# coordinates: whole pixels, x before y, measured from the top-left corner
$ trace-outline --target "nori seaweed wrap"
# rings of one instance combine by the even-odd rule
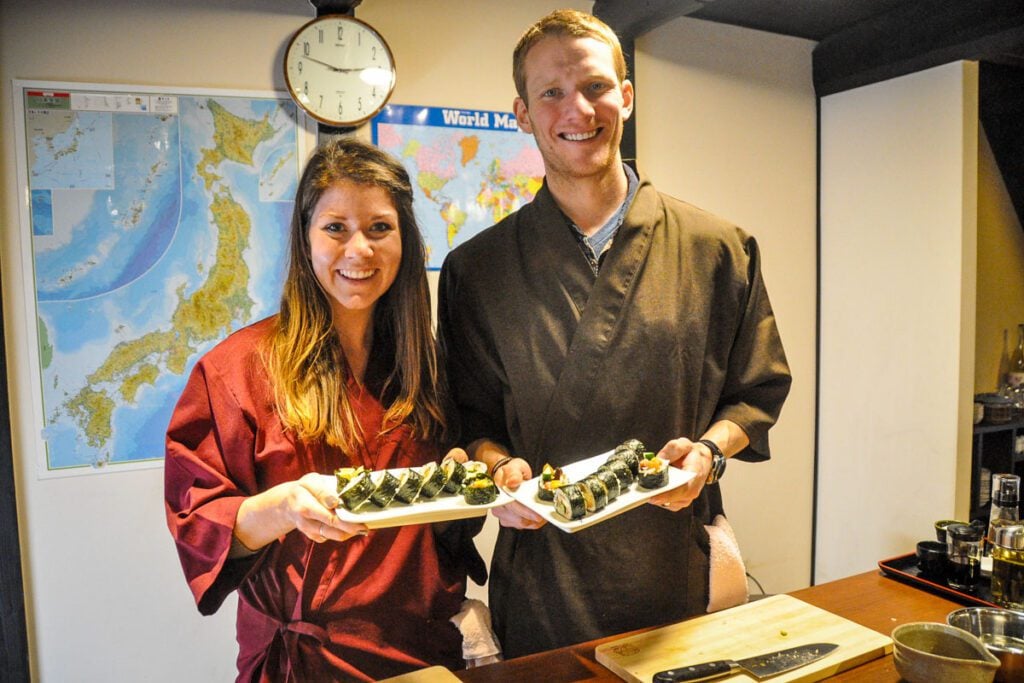
[[[445,474],[445,478],[444,491],[451,493],[457,493],[461,490],[463,482],[466,477],[466,469],[461,463],[453,459],[449,459],[442,462],[441,467]]]
[[[629,489],[635,480],[635,475],[626,461],[622,459],[611,459],[607,462],[598,468],[598,471],[606,470],[611,472],[618,478],[620,486],[620,494]]]
[[[625,463],[628,467],[634,478],[638,475],[639,469],[639,464],[642,456],[630,449],[618,450],[606,459],[606,465],[614,461],[620,461]]]
[[[620,495],[621,489],[620,479],[610,470],[606,468],[600,468],[592,476],[600,480],[605,486],[607,493],[607,498],[608,504],[612,502]]]
[[[640,463],[640,472],[638,478],[639,485],[643,488],[648,489],[658,488],[664,486],[668,483],[668,462],[658,457],[652,453],[648,453]]]
[[[408,468],[399,479],[399,485],[395,497],[398,501],[409,504],[413,503],[419,494],[424,481],[423,477],[419,472],[412,468]]]
[[[554,512],[564,518],[570,521],[582,518],[587,512],[583,490],[590,491],[587,487],[580,484],[571,484],[557,489],[554,494]]]
[[[616,447],[614,452],[617,453],[631,451],[636,454],[638,458],[642,458],[647,449],[639,439],[629,439]]]
[[[484,505],[492,502],[498,497],[498,489],[496,485],[490,477],[484,474],[478,474],[469,479],[464,480],[462,490],[465,501],[472,505]]]
[[[369,500],[375,489],[375,485],[368,471],[363,471],[348,482],[344,488],[339,491],[339,497],[345,507],[349,510],[354,512]]]
[[[444,487],[447,480],[443,469],[436,464],[432,462],[426,464],[422,469],[421,473],[423,477],[423,484],[420,490],[420,496],[430,499],[435,497]]]
[[[375,488],[370,497],[371,502],[375,505],[381,508],[386,508],[394,499],[399,487],[399,479],[389,472],[385,470],[377,475]]]
[[[607,504],[609,500],[608,491],[605,485],[600,479],[593,475],[589,475],[580,482],[580,484],[590,489],[591,495],[588,499],[585,494],[587,505],[587,512],[594,512],[602,510]]]
[[[339,492],[354,478],[358,475],[366,471],[366,469],[362,466],[355,467],[345,467],[336,469],[334,473],[337,481],[337,489]]]
[[[538,482],[537,497],[543,501],[553,501],[555,491],[569,483],[568,477],[564,473],[561,468],[553,467],[549,464],[545,464],[542,470],[540,481]]]

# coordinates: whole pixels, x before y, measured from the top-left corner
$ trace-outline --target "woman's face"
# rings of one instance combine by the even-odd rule
[[[370,317],[377,302],[395,280],[403,256],[398,213],[388,192],[381,187],[341,181],[328,188],[314,207],[308,230],[313,270],[321,286],[330,298],[336,326],[363,316]]]

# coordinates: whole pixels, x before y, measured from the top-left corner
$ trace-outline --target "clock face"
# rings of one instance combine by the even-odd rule
[[[315,119],[336,126],[352,126],[366,121],[382,109],[390,97],[395,85],[395,68],[392,54],[384,38],[367,24],[352,17],[341,15],[332,15],[315,19],[299,29],[288,45],[284,61],[286,82],[291,95],[299,105]]]

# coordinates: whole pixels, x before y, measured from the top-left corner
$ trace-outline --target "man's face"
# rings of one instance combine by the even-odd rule
[[[628,80],[620,84],[615,71],[611,46],[595,39],[552,35],[541,40],[530,49],[524,60],[526,99],[516,98],[514,108],[520,128],[534,135],[545,164],[546,172],[550,180],[577,180],[618,171],[621,165],[619,149],[624,121],[631,115],[633,103],[633,88]]]

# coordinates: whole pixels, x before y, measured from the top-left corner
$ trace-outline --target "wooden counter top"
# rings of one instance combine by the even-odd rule
[[[945,622],[946,615],[961,605],[934,594],[918,589],[884,576],[877,570],[789,593],[794,597],[889,636],[894,626],[913,621]],[[594,650],[597,645],[622,636],[615,636],[455,673],[460,680],[474,683],[518,681],[541,681],[553,683],[576,681],[614,683],[621,680],[594,659]],[[892,655],[887,655],[828,679],[834,681],[869,683],[895,683],[901,680],[893,665]]]

